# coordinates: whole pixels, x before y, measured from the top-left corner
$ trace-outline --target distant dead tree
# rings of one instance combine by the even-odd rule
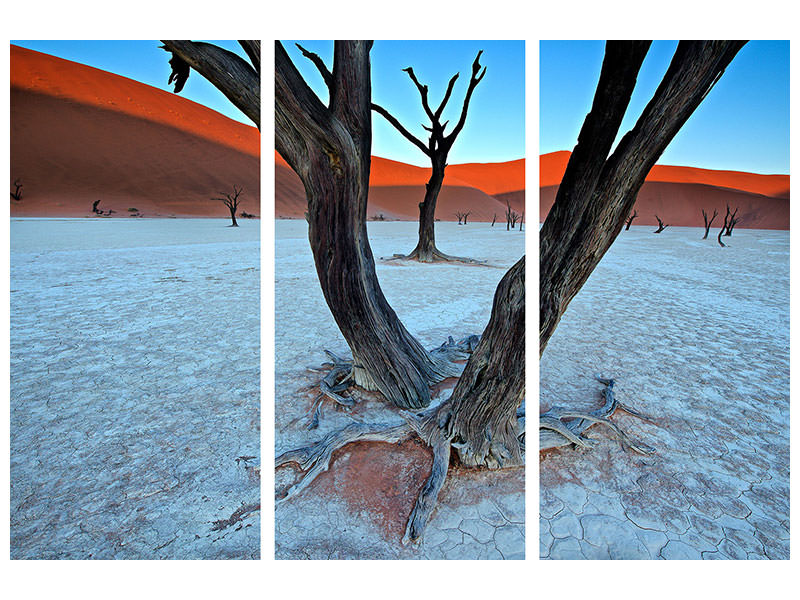
[[[458,219],[458,224],[461,225],[463,220],[465,219],[465,214],[462,212],[456,212],[455,215]]]
[[[523,230],[524,214],[525,216],[524,210],[522,214],[520,217],[520,222],[519,220],[520,226],[519,231],[522,232]]]
[[[660,233],[670,225],[665,225],[661,219],[656,214],[656,218],[658,222],[658,229],[653,233]]]
[[[14,183],[16,190],[10,193],[11,198],[17,201],[21,201],[22,197],[21,190],[23,186],[20,182],[20,179],[16,179]]]
[[[491,225],[493,227],[496,221],[496,213],[493,214],[493,219]]]
[[[626,221],[626,225],[625,230],[629,230],[633,221],[638,215],[638,214],[634,209],[634,212],[629,215]]]
[[[510,225],[511,229],[514,229],[517,222],[519,222],[521,218],[521,215],[515,211],[511,211],[510,220]]]
[[[718,242],[721,247],[726,247],[726,245],[722,242],[721,238],[726,230],[727,224],[727,214],[726,216],[725,222],[723,225],[720,230],[718,234]]]
[[[702,215],[704,219],[705,233],[702,239],[706,240],[709,234],[709,230],[714,220],[718,214],[716,209],[714,209],[714,212],[710,219],[704,209],[701,209]]]
[[[430,134],[427,144],[405,129],[396,118],[381,106],[371,102],[372,110],[383,116],[397,131],[418,148],[430,159],[432,168],[431,176],[426,185],[425,199],[419,205],[419,233],[418,244],[410,254],[398,258],[413,259],[423,262],[446,261],[476,262],[472,260],[445,255],[437,249],[435,244],[434,217],[437,199],[443,183],[448,154],[455,140],[463,128],[466,120],[469,104],[475,89],[486,73],[486,67],[482,68],[479,61],[482,51],[479,51],[472,65],[472,72],[465,96],[459,121],[448,135],[444,133],[449,121],[441,123],[440,119],[460,73],[456,73],[450,80],[444,96],[438,107],[434,111],[430,106],[428,98],[428,86],[420,83],[411,67],[404,69],[418,90],[420,95],[423,109],[431,123],[430,127],[423,125],[424,129]],[[330,79],[330,74],[318,56],[305,50],[298,45],[305,56],[311,59],[324,76]]]
[[[510,205],[510,201],[506,198],[506,204],[507,206],[505,214],[507,222],[507,231],[511,230],[512,224],[512,216],[516,214],[512,209]]]
[[[101,201],[102,200],[97,200],[93,203],[92,208],[92,212],[96,214],[102,214],[102,211],[98,209],[98,206]]]
[[[738,211],[738,206],[731,214],[729,206],[726,205],[727,212],[730,216],[728,219],[726,214],[725,236],[731,236],[732,231],[734,227],[740,220],[735,217]]]
[[[238,224],[236,220],[236,214],[240,201],[240,196],[243,192],[243,188],[238,188],[234,185],[232,194],[230,193],[220,192],[224,197],[211,198],[222,202],[229,209],[232,222],[230,226],[233,227],[238,227]]]

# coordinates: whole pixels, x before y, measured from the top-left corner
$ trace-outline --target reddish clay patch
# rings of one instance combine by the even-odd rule
[[[350,511],[354,513],[365,511],[377,516],[380,529],[386,540],[396,541],[403,536],[407,521],[422,485],[430,473],[432,458],[430,450],[414,439],[400,444],[390,444],[370,442],[360,442],[349,445],[334,454],[330,470],[320,475],[313,485],[317,494],[344,498]]]

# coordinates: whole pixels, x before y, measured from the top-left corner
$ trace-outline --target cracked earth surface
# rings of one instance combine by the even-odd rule
[[[618,398],[655,419],[655,426],[618,412],[611,418],[627,432],[656,448],[656,455],[644,456],[623,451],[599,425],[587,432],[598,443],[591,449],[564,448],[540,453],[540,557],[554,559],[789,559],[789,231],[735,230],[727,248],[720,248],[713,239],[702,241],[702,228],[671,228],[655,237],[651,228],[634,227],[622,233],[569,307],[543,355],[540,372],[541,406],[554,405],[591,409],[600,405],[600,385],[593,380],[593,373],[616,378]]]
[[[259,479],[255,468],[259,463],[259,223],[246,221],[237,229],[228,229],[224,220],[54,220],[11,220],[10,393],[11,559],[208,559],[259,558],[260,549]]]
[[[405,547],[399,543],[418,492],[430,471],[431,451],[416,439],[401,444],[355,443],[333,454],[332,466],[299,495],[275,506],[275,556],[282,559],[445,559],[524,559],[524,469],[489,472],[452,466],[421,545]],[[437,245],[445,253],[488,260],[500,269],[445,264],[423,265],[411,262],[385,263],[376,258],[412,249],[416,241],[417,223],[385,222],[367,224],[379,279],[386,298],[408,330],[428,348],[440,345],[450,335],[456,338],[482,332],[488,322],[494,290],[507,269],[524,253],[524,236],[479,223],[459,227],[456,223],[437,223]],[[346,356],[350,353],[330,314],[317,281],[304,221],[277,221],[276,226],[276,366],[276,453],[307,445],[355,420],[367,422],[402,422],[402,418],[375,395],[356,391],[356,407],[340,412],[325,402],[318,430],[307,431],[305,417],[314,399],[320,375],[305,369],[325,362],[324,348]],[[276,470],[276,488],[280,490],[297,479],[297,470],[289,466]],[[441,401],[451,390],[443,388],[433,402]]]

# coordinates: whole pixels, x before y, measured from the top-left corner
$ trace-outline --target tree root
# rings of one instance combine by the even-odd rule
[[[327,350],[323,350],[332,362],[325,362],[319,368],[307,367],[310,371],[321,372],[328,371],[319,384],[320,393],[315,399],[306,417],[307,421],[306,429],[311,430],[318,428],[323,402],[328,399],[334,402],[337,407],[350,408],[355,405],[355,401],[352,397],[341,395],[356,384],[356,370],[360,368],[352,359],[343,358]],[[440,346],[429,351],[436,370],[437,378],[441,381],[450,377],[458,377],[463,369],[463,365],[457,363],[468,360],[470,355],[477,346],[481,336],[471,335],[455,342],[452,336]],[[373,389],[367,385],[365,389]]]
[[[454,262],[472,265],[486,265],[488,261],[484,260],[478,260],[465,257],[459,257],[445,254],[435,248],[431,253],[423,256],[416,247],[410,254],[394,254],[390,257],[381,257],[382,261],[405,260],[416,260],[423,263],[444,262]]]
[[[606,386],[602,392],[605,399],[604,405],[591,413],[587,413],[555,407],[540,415],[540,451],[572,444],[583,447],[592,447],[595,442],[582,434],[595,424],[603,424],[611,429],[615,438],[619,440],[624,449],[629,449],[642,454],[651,454],[655,452],[654,448],[641,442],[634,441],[614,423],[609,418],[618,408],[631,415],[653,424],[652,419],[627,406],[619,401],[614,394],[613,387],[615,383],[613,379],[605,379],[596,374],[595,378]]]
[[[376,424],[352,423],[337,431],[330,433],[318,442],[310,446],[285,452],[275,459],[275,469],[294,463],[304,472],[296,483],[276,494],[276,505],[295,497],[306,488],[321,474],[329,469],[333,453],[350,443],[361,441],[369,441],[389,443],[400,443],[416,435],[433,450],[433,460],[431,472],[421,489],[408,520],[402,541],[402,545],[419,543],[422,539],[427,523],[437,504],[439,494],[444,485],[448,471],[453,440],[448,431],[449,412],[440,410],[444,404],[419,413],[400,411],[400,415],[406,420],[404,424]],[[524,407],[518,411],[520,428],[524,427]],[[520,439],[524,445],[524,432],[520,434]]]

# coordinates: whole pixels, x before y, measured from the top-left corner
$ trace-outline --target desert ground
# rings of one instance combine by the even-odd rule
[[[560,448],[540,454],[540,556],[553,559],[612,558],[643,559],[785,559],[789,557],[789,231],[735,229],[722,249],[715,239],[702,240],[703,229],[671,227],[655,236],[649,226],[624,230],[569,307],[543,355],[540,368],[541,403],[590,410],[599,406],[601,385],[594,381],[593,374],[616,378],[617,398],[653,418],[653,425],[619,412],[611,419],[634,438],[655,447],[657,453],[647,456],[623,450],[601,425],[588,430],[597,445],[590,449]]]
[[[10,265],[10,554],[13,559],[211,559],[256,558],[260,557],[259,427],[259,221],[243,221],[238,228],[228,228],[226,219],[12,219]]]
[[[347,446],[334,455],[331,468],[299,495],[277,505],[275,515],[276,558],[284,559],[311,558],[416,559],[429,558],[524,559],[524,469],[495,472],[451,468],[421,545],[405,547],[400,543],[414,501],[430,469],[431,453],[421,442],[413,440],[400,445],[359,443]],[[506,271],[524,254],[524,234],[517,229],[506,233],[505,225],[437,223],[437,245],[445,253],[487,260],[491,266],[380,261],[378,257],[411,251],[416,242],[417,222],[369,222],[368,229],[382,290],[403,323],[428,349],[440,345],[450,335],[457,339],[473,333],[480,334],[488,323],[495,288]],[[276,221],[275,347],[276,453],[307,445],[354,420],[390,422],[403,420],[373,394],[356,393],[357,404],[347,411],[336,411],[330,403],[324,404],[318,428],[308,431],[306,416],[316,396],[320,374],[307,370],[326,361],[325,349],[347,357],[350,353],[321,294],[308,241],[307,224],[300,219]],[[292,465],[275,472],[278,491],[296,480],[297,472]],[[433,401],[439,402],[450,392],[445,389]]]

